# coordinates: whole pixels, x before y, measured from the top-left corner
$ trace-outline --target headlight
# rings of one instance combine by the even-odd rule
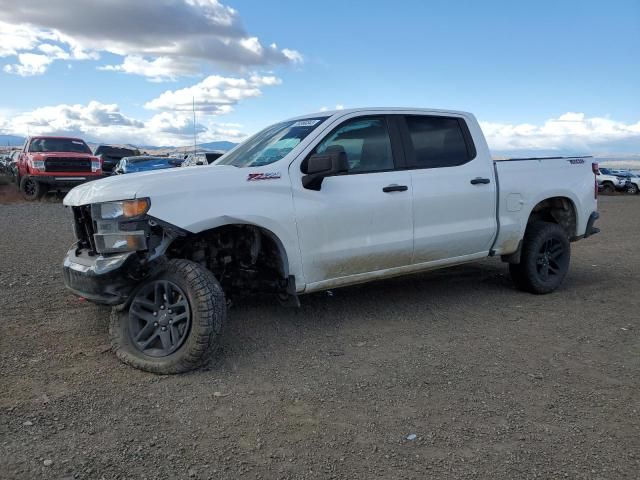
[[[99,160],[92,160],[91,163],[91,169],[93,173],[98,172],[100,169],[101,171],[101,161]]]
[[[32,160],[31,163],[33,168],[39,170],[44,170],[45,168],[45,161],[43,160]]]
[[[149,210],[150,202],[148,198],[101,203],[92,205],[92,216],[97,228],[97,232],[93,235],[95,242],[95,248],[98,253],[109,253],[147,250],[146,232],[143,228],[144,220],[140,218]]]
[[[105,220],[128,219],[139,217],[143,215],[149,210],[150,202],[148,198],[142,198],[140,199],[128,200],[116,202],[111,202],[96,204],[92,205],[92,215],[95,220],[101,219]]]

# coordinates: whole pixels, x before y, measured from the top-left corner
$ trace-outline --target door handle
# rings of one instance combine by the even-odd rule
[[[393,184],[382,188],[384,189],[381,190],[386,193],[392,192],[396,192],[407,191],[408,187],[405,185],[399,185]]]
[[[469,181],[472,185],[481,184],[489,184],[491,179],[478,177],[473,179]]]

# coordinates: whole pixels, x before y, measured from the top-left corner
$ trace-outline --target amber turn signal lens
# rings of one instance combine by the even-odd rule
[[[149,207],[149,201],[145,198],[140,199],[130,200],[124,202],[123,209],[123,216],[126,218],[136,217],[144,214],[148,211]]]

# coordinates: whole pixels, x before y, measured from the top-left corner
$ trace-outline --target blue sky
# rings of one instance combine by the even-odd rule
[[[317,111],[322,108],[396,105],[470,110],[481,120],[494,150],[553,149],[596,152],[640,152],[640,2],[636,0],[584,1],[405,1],[399,2],[326,0],[322,2],[233,0],[218,3],[213,0],[209,9],[199,10],[185,0],[185,9],[167,10],[172,0],[140,0],[138,7],[158,16],[157,25],[139,24],[105,28],[86,12],[91,1],[68,1],[68,16],[93,27],[89,33],[49,14],[35,17],[16,0],[0,0],[0,41],[9,38],[17,47],[0,47],[0,133],[44,132],[68,130],[90,137],[101,135],[109,141],[135,141],[137,135],[155,143],[187,144],[191,124],[185,109],[185,98],[212,88],[237,89],[227,78],[249,82],[223,98],[213,97],[198,106],[201,138],[238,140],[270,123],[291,116]],[[163,41],[163,30],[179,39],[222,29],[221,24],[191,27],[212,12],[231,16],[216,38],[233,38],[229,48],[214,44],[199,53],[195,40],[168,58],[158,77],[151,76],[152,62],[165,54],[147,45]],[[123,0],[115,0],[110,3],[115,19],[132,8]],[[260,44],[261,55],[245,58],[240,44],[253,52],[255,41]],[[194,88],[213,74],[223,80]],[[21,61],[19,54],[36,53],[37,57]],[[15,25],[25,25],[25,31],[15,34]],[[177,32],[170,31],[176,22],[181,25]],[[46,110],[41,107],[76,106]],[[42,53],[41,44],[53,45]],[[247,47],[245,39],[257,39]],[[130,67],[122,67],[129,56]],[[187,87],[196,89],[176,94]],[[180,24],[182,13],[188,21]]]

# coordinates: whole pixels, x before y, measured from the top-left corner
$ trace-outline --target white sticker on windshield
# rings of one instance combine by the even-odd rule
[[[298,121],[291,126],[294,127],[308,127],[313,126],[319,123],[321,121],[319,120],[300,120],[302,121]]]
[[[83,142],[82,141],[72,140],[72,143],[75,144],[79,145],[83,145]]]

